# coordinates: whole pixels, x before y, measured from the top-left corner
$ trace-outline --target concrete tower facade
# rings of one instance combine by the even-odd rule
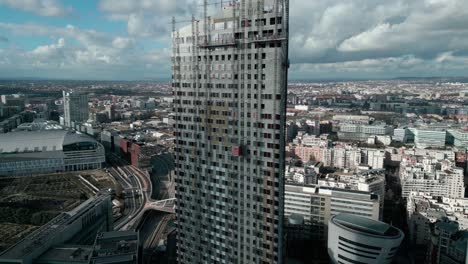
[[[67,127],[71,127],[73,122],[83,122],[88,120],[89,116],[88,98],[87,94],[76,91],[70,90],[68,91],[63,91],[64,120],[64,125]]]
[[[174,20],[173,43],[173,83],[175,122],[176,195],[177,201],[178,263],[282,263],[283,233],[282,227],[284,182],[285,111],[286,105],[288,57],[288,0],[243,0],[226,3],[217,14],[208,17],[206,0],[204,7],[204,17],[199,20],[192,19],[192,24],[176,30]]]

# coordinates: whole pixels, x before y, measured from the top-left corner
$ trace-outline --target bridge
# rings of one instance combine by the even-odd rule
[[[134,203],[135,207],[130,214],[124,218],[116,225],[116,229],[121,230],[128,230],[136,226],[146,211],[151,210],[155,210],[173,214],[175,213],[176,198],[171,198],[160,200],[155,200],[151,199],[152,190],[152,184],[148,172],[142,170],[134,166],[122,166],[111,170],[110,173],[116,180],[120,181],[126,190],[134,190],[141,195],[136,196],[131,199],[135,199]],[[171,183],[169,186],[165,186],[168,190],[167,195],[172,196],[174,195],[173,185]]]
[[[155,201],[148,201],[143,210],[156,210],[165,212],[170,213],[175,213],[175,206],[176,198],[172,198],[168,199]]]

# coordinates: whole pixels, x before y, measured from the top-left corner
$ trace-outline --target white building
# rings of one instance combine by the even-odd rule
[[[361,191],[370,192],[375,194],[379,196],[380,206],[380,219],[382,219],[383,215],[384,200],[385,192],[385,170],[379,169],[381,170],[370,170],[354,172],[339,172],[332,174],[328,175],[325,177],[318,179],[318,186],[324,186],[345,189]]]
[[[88,120],[89,116],[88,101],[88,95],[77,91],[69,90],[71,91],[63,91],[64,113],[64,126],[68,127],[72,127],[72,122],[84,122]]]
[[[422,156],[404,155],[400,164],[400,181],[402,188],[402,196],[406,198],[413,191],[422,192],[432,196],[436,196],[452,198],[463,198],[465,193],[463,170],[462,168],[455,167],[454,162],[449,160],[440,160],[426,156]]]
[[[334,115],[332,119],[334,122],[341,123],[360,124],[369,124],[370,120],[370,117],[365,115]]]
[[[302,217],[305,224],[313,226],[315,239],[326,240],[327,228],[330,218],[335,215],[341,213],[349,213],[372,219],[378,220],[380,215],[380,208],[379,196],[370,192],[343,189],[319,186],[315,185],[304,185],[286,184],[285,189],[285,216],[288,218],[293,215]]]
[[[348,147],[335,147],[333,150],[333,165],[331,166],[338,168],[356,169],[360,164],[361,162],[361,153],[359,149],[358,148]]]
[[[332,263],[343,263],[350,264],[354,263],[381,264],[391,263],[397,252],[404,237],[403,232],[396,228],[383,222],[378,221],[350,214],[338,214],[330,219],[328,231],[328,253],[331,259]]]
[[[371,149],[365,148],[367,149],[361,149],[362,163],[369,165],[372,169],[383,169],[386,157],[386,151],[382,149]]]
[[[447,132],[444,130],[429,129],[415,128],[409,128],[409,130],[414,136],[414,142],[417,148],[426,148],[430,147],[437,148],[441,148],[445,147]]]
[[[47,223],[37,228],[31,233],[4,251],[0,252],[0,263],[15,263],[30,264],[39,262],[38,258],[48,250],[53,247],[65,244],[63,243],[79,244],[94,240],[98,232],[111,231],[114,225],[113,221],[111,196],[106,194],[96,196],[85,201],[71,211],[61,213]],[[63,262],[82,263],[83,259],[75,258],[70,257]],[[85,263],[90,263],[87,258]]]
[[[371,136],[393,136],[393,127],[383,124],[364,125],[362,124],[341,124],[338,133],[338,138],[341,140],[368,141],[366,140]]]
[[[446,197],[439,197],[433,196],[420,192],[411,192],[407,199],[406,204],[409,230],[411,242],[415,245],[425,245],[430,242],[431,236],[431,225],[437,221],[445,218],[458,223],[461,230],[468,230],[468,198],[459,198],[455,199]]]
[[[452,136],[454,145],[455,146],[459,148],[467,149],[468,147],[468,131],[460,129],[456,130],[448,130],[448,134]]]
[[[63,130],[42,130],[44,131],[20,132],[13,132],[0,135],[0,176],[28,175],[49,173],[95,169],[99,169],[105,161],[105,154],[103,146],[93,138],[83,134],[73,133]]]
[[[309,110],[309,106],[307,105],[295,105],[294,108],[296,110],[307,111]]]
[[[392,139],[395,141],[400,142],[406,143],[408,141],[407,130],[406,128],[398,128],[394,129],[394,134]]]

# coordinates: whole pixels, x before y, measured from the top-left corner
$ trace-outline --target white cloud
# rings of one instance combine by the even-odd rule
[[[440,75],[462,73],[466,75],[468,50],[468,2],[463,0],[290,0],[290,40],[291,76],[295,78],[307,77],[319,79],[324,76],[365,76],[432,75]],[[178,20],[189,19],[193,13],[197,16],[201,16],[201,0],[100,0],[98,6],[104,17],[116,23],[125,23],[127,31],[117,36],[93,30],[85,30],[73,25],[62,27],[51,27],[35,24],[24,24],[0,23],[0,28],[14,35],[31,35],[50,36],[52,40],[50,44],[37,47],[28,52],[12,48],[3,50],[0,54],[0,65],[14,65],[13,61],[24,61],[24,68],[32,66],[43,69],[60,66],[64,69],[93,69],[101,74],[112,75],[114,70],[121,78],[123,72],[128,76],[142,76],[139,71],[143,72],[145,76],[170,76],[170,27],[171,17],[175,16]],[[37,0],[0,0],[0,3],[8,3],[45,2]],[[147,50],[149,41],[153,41],[155,48]],[[11,35],[6,35],[12,44],[14,40]],[[49,54],[49,65],[46,56],[38,54]],[[58,1],[49,1],[63,7]],[[60,38],[65,40],[60,48]]]
[[[445,0],[441,1],[429,0],[396,0],[392,1],[374,0],[355,0],[351,1],[339,0],[323,0],[319,1],[291,0],[291,59],[300,63],[316,63],[350,61],[371,58],[379,58],[412,55],[418,57],[431,59],[439,53],[448,51],[463,50],[468,49],[468,32],[465,27],[468,23],[468,2],[464,0]]]
[[[127,32],[132,36],[138,37],[151,38],[168,44],[170,35],[170,24],[172,16],[181,17],[189,17],[196,11],[196,7],[201,2],[197,0],[121,0],[117,1],[111,0],[101,0],[99,4],[100,9],[105,13],[107,18],[112,21],[125,21],[127,24]]]
[[[57,17],[61,17],[66,16],[71,14],[73,10],[71,7],[66,7],[62,5],[60,1],[54,0],[0,0],[0,4],[6,5],[12,8],[33,13],[42,16]]]
[[[22,24],[0,23],[0,29],[6,29],[15,35],[22,34],[31,34],[51,37],[54,41],[50,44],[38,46],[29,51],[16,48],[0,49],[0,53],[3,57],[0,61],[0,75],[5,75],[14,69],[16,73],[21,72],[30,76],[36,76],[42,72],[47,72],[49,76],[57,78],[75,78],[108,79],[130,79],[135,76],[145,76],[157,78],[167,77],[169,56],[168,49],[147,50],[141,47],[134,38],[113,35],[93,30],[84,30],[70,24],[64,27],[51,27],[35,24]]]
[[[468,62],[468,57],[456,57],[446,53],[442,53],[433,59],[422,59],[411,55],[396,57],[376,58],[351,61],[327,63],[305,63],[293,64],[290,71],[292,78],[300,79],[301,78],[321,79],[341,77],[342,78],[390,78],[404,76],[462,76],[466,75],[466,66]]]
[[[113,47],[120,49],[126,49],[132,47],[135,43],[136,42],[132,39],[123,37],[117,37],[113,39],[112,43]]]
[[[49,58],[49,57],[58,55],[60,52],[65,46],[65,40],[62,38],[60,38],[56,44],[47,45],[39,46],[32,51],[31,53],[38,56],[43,57]]]

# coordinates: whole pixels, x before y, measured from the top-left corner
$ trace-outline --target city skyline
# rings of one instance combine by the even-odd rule
[[[462,0],[118,0],[79,1],[65,0],[0,0],[0,230],[0,263],[77,263],[246,264],[326,263],[379,264],[401,263],[468,264],[468,77],[466,67],[468,60],[468,5]]]
[[[35,0],[31,1],[1,0],[0,8],[0,78],[86,79],[121,80],[168,80],[170,76],[170,26],[171,16],[190,19],[192,14],[201,18],[202,9],[195,0],[165,1],[121,1],[117,4],[107,0],[88,2]],[[315,1],[293,0],[291,4],[291,61],[290,80],[351,79],[382,79],[398,77],[462,76],[466,74],[466,65],[468,58],[467,34],[462,27],[468,23],[466,3],[460,0],[446,1],[423,0],[413,1],[404,0],[398,1]]]

